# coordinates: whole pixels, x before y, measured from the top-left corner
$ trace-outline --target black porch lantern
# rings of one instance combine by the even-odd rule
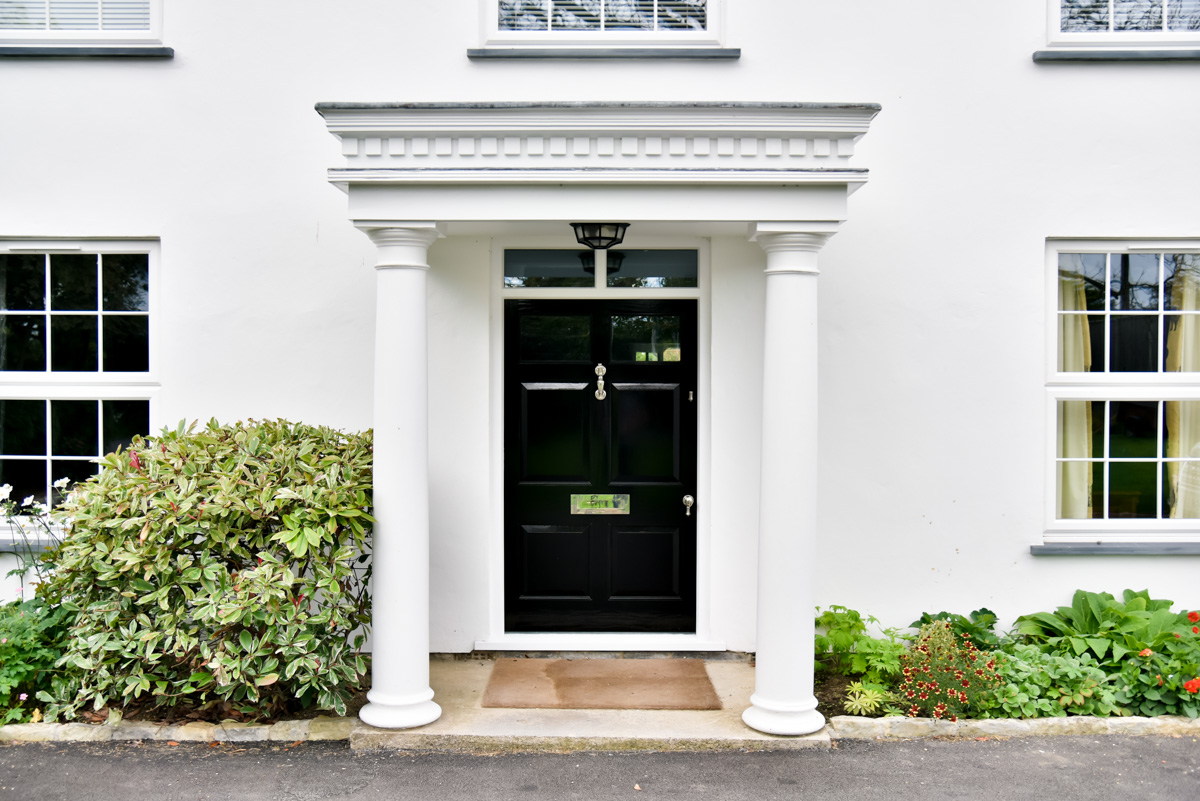
[[[581,244],[585,245],[594,250],[605,250],[622,243],[625,231],[629,227],[629,223],[621,223],[605,222],[601,223],[589,222],[575,222],[570,224],[574,230],[577,241]]]

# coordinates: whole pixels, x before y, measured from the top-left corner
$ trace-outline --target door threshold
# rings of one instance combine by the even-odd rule
[[[724,642],[703,638],[695,634],[633,633],[596,633],[514,632],[501,634],[493,638],[476,641],[473,649],[477,651],[533,651],[537,652],[586,651],[622,652],[627,651],[679,652],[687,651],[720,652],[727,650]]]

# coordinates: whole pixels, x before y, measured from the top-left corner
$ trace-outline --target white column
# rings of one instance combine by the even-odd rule
[[[818,277],[817,254],[837,223],[778,223],[756,225],[752,237],[767,253],[763,380],[763,399],[759,537],[755,691],[742,720],[753,729],[772,734],[799,735],[820,731],[825,722],[814,694],[814,627],[813,584],[815,569],[818,419]]]
[[[375,517],[372,592],[372,674],[368,702],[358,715],[368,725],[386,728],[409,728],[433,722],[442,714],[429,683],[429,538],[428,397],[426,280],[428,247],[440,236],[435,222],[355,222],[377,245],[376,321],[373,424],[374,434],[373,495]]]

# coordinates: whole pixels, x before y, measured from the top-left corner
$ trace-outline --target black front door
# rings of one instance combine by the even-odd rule
[[[696,516],[683,501],[695,493],[697,337],[695,300],[631,301],[513,300],[505,302],[505,613],[507,631],[695,632]]]

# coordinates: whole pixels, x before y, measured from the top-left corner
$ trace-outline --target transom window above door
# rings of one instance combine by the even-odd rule
[[[677,289],[697,288],[699,284],[698,255],[697,250],[615,249],[606,251],[547,249],[509,249],[504,251],[504,271],[503,286],[508,289],[586,289],[590,288]]]

